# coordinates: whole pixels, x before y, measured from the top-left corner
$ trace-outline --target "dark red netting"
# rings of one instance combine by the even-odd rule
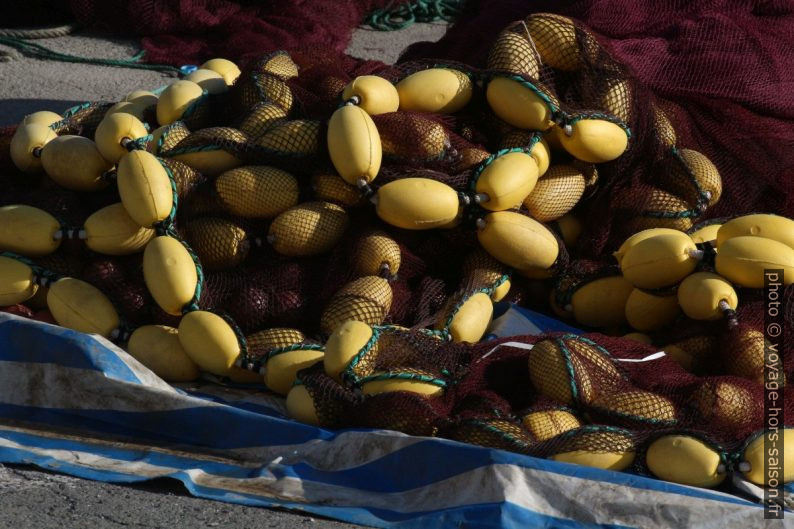
[[[350,39],[352,32],[369,12],[387,4],[382,0],[324,0],[308,2],[275,1],[259,2],[237,2],[229,0],[189,1],[137,1],[71,0],[71,7],[78,21],[83,25],[121,35],[141,36],[148,62],[173,64],[179,66],[185,64],[199,64],[213,56],[226,57],[244,64],[270,51],[303,48],[344,51]]]
[[[698,150],[714,162],[721,174],[725,191],[717,205],[708,211],[708,218],[757,211],[767,211],[791,217],[794,213],[794,101],[785,87],[794,81],[794,50],[779,43],[794,40],[794,7],[786,1],[759,2],[738,0],[637,2],[625,0],[558,2],[538,1],[528,8],[524,1],[498,0],[489,3],[470,3],[455,25],[436,43],[416,43],[404,52],[401,61],[430,57],[464,61],[475,66],[482,66],[497,35],[506,25],[533,12],[557,13],[580,20],[599,36],[599,40],[617,60],[629,67],[633,75],[653,92],[675,125],[679,145]],[[600,223],[590,223],[582,237],[595,242],[583,249],[595,255],[606,249],[600,236],[604,228]],[[596,201],[591,209],[598,219],[609,222],[599,211],[605,203]]]

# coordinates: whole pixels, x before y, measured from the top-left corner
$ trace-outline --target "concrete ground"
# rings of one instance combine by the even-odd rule
[[[292,513],[223,503],[191,497],[178,481],[165,479],[138,485],[116,485],[79,479],[16,465],[0,466],[0,529],[9,528],[65,529],[78,528],[107,529],[121,527],[169,528],[173,527],[264,528],[302,528],[332,529],[356,526]],[[60,112],[85,101],[117,101],[133,90],[157,88],[170,82],[175,78],[157,72],[38,60],[21,57],[7,62],[0,62],[0,126],[18,123],[25,115],[40,110]],[[398,32],[380,32],[363,29],[356,31],[348,51],[355,56],[394,62],[403,48],[413,41],[436,40],[445,32],[446,24],[419,24]],[[128,58],[137,52],[137,43],[81,32],[65,37],[35,41],[58,52],[96,58]]]

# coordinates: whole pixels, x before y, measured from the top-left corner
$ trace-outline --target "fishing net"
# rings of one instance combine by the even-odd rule
[[[197,258],[202,277],[193,308],[224,313],[247,345],[239,365],[257,371],[273,353],[286,354],[322,343],[350,318],[365,322],[372,333],[338,377],[328,373],[321,362],[298,372],[294,386],[306,390],[320,426],[391,428],[418,435],[435,435],[538,456],[574,461],[577,454],[613,454],[615,467],[650,473],[644,454],[649,444],[664,435],[683,434],[703,440],[731,468],[737,468],[745,442],[763,427],[763,299],[759,289],[737,288],[740,302],[734,318],[702,323],[680,316],[647,334],[652,345],[620,337],[630,330],[625,319],[586,325],[588,333],[525,336],[474,344],[452,342],[456,318],[471,301],[504,299],[566,319],[577,315],[577,300],[600,281],[622,278],[612,254],[629,235],[660,226],[686,232],[706,221],[760,210],[794,217],[794,195],[790,187],[791,109],[787,98],[766,92],[791,73],[760,71],[756,60],[791,27],[790,12],[771,4],[751,10],[744,2],[716,2],[689,7],[668,20],[658,14],[672,11],[672,2],[653,8],[657,16],[645,18],[617,0],[595,13],[586,1],[574,3],[562,14],[530,15],[519,2],[500,1],[470,8],[442,41],[412,46],[396,66],[360,61],[337,52],[344,43],[323,33],[342,17],[362,18],[363,8],[346,6],[332,16],[320,2],[315,13],[323,20],[314,40],[299,43],[295,26],[286,42],[300,50],[269,53],[283,31],[263,32],[259,6],[237,6],[216,13],[219,21],[246,20],[226,46],[220,32],[193,42],[181,37],[185,60],[226,53],[248,64],[229,92],[199,99],[184,119],[171,125],[147,145],[168,169],[178,201],[172,223],[157,230],[184,242]],[[394,83],[430,69],[454,70],[459,83],[472,85],[472,101],[455,114],[399,110],[372,116],[383,146],[383,165],[376,179],[358,188],[339,177],[327,151],[328,117],[342,105],[341,91],[356,76],[374,73]],[[510,210],[517,218],[541,221],[556,258],[542,267],[515,270],[484,250],[477,235],[489,213],[476,196],[477,179],[502,155],[532,152],[548,144],[553,166],[540,180],[543,197]],[[161,309],[146,289],[141,256],[113,257],[93,253],[77,237],[34,264],[57,274],[85,278],[110,298],[129,330],[146,322],[178,326],[180,318]],[[8,130],[0,139],[0,205],[29,204],[50,212],[72,233],[96,210],[120,200],[113,186],[87,195],[58,187],[46,177],[23,177],[8,160]],[[445,228],[414,232],[385,223],[369,202],[387,187],[411,177],[447,185],[461,202],[461,213]],[[487,98],[488,86],[506,80],[544,103],[549,131],[526,131],[496,115]],[[562,147],[570,131],[590,120],[608,124],[628,138],[626,152],[610,161],[577,160]],[[54,130],[92,137],[107,105],[91,104],[72,111]],[[279,327],[302,333],[298,343],[275,347],[260,334]],[[794,286],[783,290],[785,332],[794,332]],[[785,341],[781,352],[786,379],[794,373],[794,349]],[[262,44],[255,58],[240,47],[255,29]],[[98,17],[115,4],[82,2],[88,16]],[[712,63],[711,41],[733,47]],[[155,62],[163,37],[145,40]],[[171,28],[176,20],[159,13],[158,29]],[[728,83],[725,72],[743,72],[744,82]],[[672,46],[654,42],[673,28]],[[581,220],[575,231],[567,221],[568,214]],[[713,270],[713,262],[704,258],[699,269]],[[726,13],[747,24],[727,24]],[[178,22],[191,29],[199,19]],[[794,403],[786,396],[787,418]]]

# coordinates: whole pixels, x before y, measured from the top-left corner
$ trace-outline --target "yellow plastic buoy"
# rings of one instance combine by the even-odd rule
[[[49,177],[58,184],[68,189],[79,191],[93,191],[101,189],[107,186],[108,182],[102,175],[113,167],[101,154],[95,142],[88,138],[72,135],[62,135],[51,140],[41,151],[41,160],[43,168]]]
[[[652,104],[653,116],[653,124],[656,135],[664,146],[671,147],[676,144],[677,138],[674,127],[666,113],[657,106]]]
[[[234,83],[241,74],[239,67],[233,62],[223,58],[213,58],[200,65],[199,69],[208,69],[216,72],[222,76],[228,86],[234,85]]]
[[[299,191],[297,179],[289,173],[275,167],[261,166],[243,166],[225,172],[218,176],[215,182],[215,188],[226,209],[232,214],[243,217],[258,218],[267,218],[274,217],[298,203]]]
[[[775,240],[794,249],[794,220],[781,216],[769,214],[753,214],[739,217],[729,220],[719,227],[716,239],[718,248],[726,241],[732,238],[742,236],[752,236]]]
[[[61,232],[61,226],[57,220],[47,212],[37,208],[25,205],[10,205],[0,207],[0,251],[11,251],[29,257],[38,257],[50,254],[57,250],[61,241],[60,237],[55,238]]]
[[[337,174],[329,173],[314,174],[311,178],[311,185],[317,199],[328,202],[336,203],[344,206],[355,207],[364,205],[366,201],[358,188],[349,184]]]
[[[416,114],[407,114],[396,114],[395,125],[398,129],[405,129],[404,133],[392,135],[384,134],[381,138],[383,154],[397,159],[413,159],[432,160],[437,159],[443,155],[449,143],[449,138],[443,126],[439,123]],[[419,149],[417,152],[416,137],[420,138]]]
[[[334,112],[329,122],[327,137],[328,148],[332,163],[344,180],[353,186],[361,180],[368,182],[374,180],[380,169],[382,154],[382,148],[379,133],[374,123],[367,112],[354,105],[345,105]]]
[[[669,399],[651,392],[638,390],[628,390],[614,393],[594,402],[593,406],[607,410],[612,413],[636,419],[640,419],[658,422],[674,423],[676,419],[676,411],[674,405]]]
[[[398,243],[383,231],[375,231],[362,237],[357,245],[352,263],[357,274],[364,276],[375,276],[384,273],[393,276],[398,273],[401,263],[401,252]]]
[[[336,380],[341,382],[341,374],[349,367],[352,360],[367,347],[371,347],[373,352],[377,352],[377,343],[373,341],[373,331],[371,325],[355,320],[347,320],[336,327],[330,335],[325,346],[325,355],[323,359],[325,372]],[[371,365],[368,371],[367,364],[363,362],[355,367],[355,371],[360,375],[366,376],[371,373]]]
[[[502,211],[519,206],[535,188],[538,181],[539,170],[537,164],[532,156],[521,152],[510,152],[495,158],[480,174],[477,180],[475,189],[478,194],[484,194],[486,198],[480,201],[480,205],[484,208],[493,211]]]
[[[707,243],[711,244],[712,246],[716,246],[717,236],[718,232],[722,225],[717,223],[715,223],[698,229],[689,234],[696,244]]]
[[[555,223],[566,247],[570,248],[574,247],[578,240],[583,228],[582,223],[576,216],[571,213],[567,213],[556,220]]]
[[[13,162],[17,168],[26,173],[34,173],[39,172],[43,169],[41,159],[42,148],[57,137],[56,133],[46,125],[36,121],[29,123],[24,123],[16,129],[10,144],[10,155]]]
[[[563,452],[550,456],[553,460],[609,470],[620,471],[629,467],[634,461],[636,454],[633,441],[629,434],[619,432],[601,431],[584,431],[578,439],[578,444],[585,446],[592,446],[592,449],[580,449]]]
[[[265,366],[265,375],[264,379],[267,387],[276,393],[286,396],[289,392],[295,381],[297,373],[301,370],[323,360],[324,353],[322,350],[310,349],[298,349],[282,352],[269,356]]]
[[[613,255],[617,261],[618,265],[621,265],[623,257],[633,247],[643,240],[662,234],[669,234],[673,236],[678,236],[681,231],[668,228],[652,228],[637,232],[627,238]]]
[[[652,341],[651,337],[645,334],[636,332],[632,332],[624,335],[623,338],[627,340],[631,340],[637,342],[649,345],[651,345]]]
[[[167,125],[181,119],[190,106],[203,96],[203,88],[196,83],[186,80],[178,80],[170,85],[163,91],[158,100],[156,108],[157,121],[161,125]]]
[[[563,404],[572,404],[575,400],[572,390],[572,384],[577,388],[578,396],[586,402],[590,400],[593,393],[592,384],[585,372],[577,371],[576,367],[582,366],[576,359],[571,359],[574,370],[574,385],[562,351],[557,343],[551,340],[543,340],[536,343],[530,353],[528,361],[529,374],[533,386],[538,392]]]
[[[98,289],[92,285],[78,279],[70,278],[63,278],[50,285],[47,297],[47,305],[53,317],[61,326],[82,332],[98,334],[109,339],[118,329],[120,321],[112,302]]]
[[[124,113],[115,113],[105,117],[98,126],[94,137],[97,147],[102,156],[111,164],[116,164],[128,151],[124,144],[125,141],[137,140],[148,135],[148,131],[142,122],[133,115]]]
[[[631,112],[634,90],[630,80],[625,79],[621,80],[616,80],[610,83],[607,89],[602,95],[598,107],[619,118],[624,122],[628,124],[631,120],[632,116]]]
[[[680,435],[665,435],[652,442],[646,452],[646,464],[653,474],[666,481],[707,488],[715,487],[721,483],[727,475],[721,461],[719,453],[698,439],[692,437]]]
[[[342,100],[348,100],[354,96],[359,98],[358,106],[370,115],[374,115],[397,111],[400,103],[399,95],[394,85],[387,80],[381,77],[373,75],[358,76],[343,89]]]
[[[15,305],[24,302],[34,296],[38,289],[32,269],[25,263],[9,257],[0,256],[0,307]]]
[[[631,283],[620,276],[610,276],[596,279],[584,284],[575,291],[571,299],[571,305],[575,321],[583,325],[601,328],[619,326],[626,322],[626,308],[629,297],[634,289]]]
[[[157,105],[158,96],[150,91],[142,90],[137,90],[132,92],[131,92],[125,96],[124,101],[133,103],[142,107],[146,108]]]
[[[396,180],[388,183],[381,187],[377,193],[376,212],[381,219],[396,227],[415,230],[422,230],[443,227],[454,221],[458,216],[460,211],[459,198],[457,192],[449,186],[441,182],[431,179],[410,177]]]
[[[50,111],[38,111],[24,117],[21,125],[30,124],[39,124],[48,127],[64,119],[60,114]]]
[[[700,413],[701,419],[713,423],[737,430],[748,427],[762,411],[761,407],[752,394],[747,388],[731,381],[719,380],[705,380],[692,394],[690,399]]]
[[[628,297],[625,307],[626,320],[632,328],[642,332],[650,332],[659,330],[672,324],[681,312],[677,297],[674,293],[670,294],[658,294],[634,288]]]
[[[230,268],[240,265],[247,255],[250,249],[251,243],[245,230],[238,225],[230,221],[215,217],[194,218],[187,226],[184,232],[187,240],[204,268],[208,270],[218,270]]]
[[[127,349],[130,354],[157,375],[168,382],[189,382],[197,379],[199,375],[199,368],[186,353],[178,339],[178,332],[176,328],[159,325],[145,325],[136,329],[129,338]]]
[[[302,423],[317,426],[321,425],[317,412],[314,401],[310,393],[304,385],[300,384],[292,387],[287,395],[286,402],[287,413],[292,418]]]
[[[239,126],[239,130],[248,135],[253,139],[259,138],[266,132],[276,125],[285,121],[287,114],[285,110],[278,105],[271,102],[262,102],[255,105],[247,116],[242,121]]]
[[[522,129],[537,130],[546,130],[552,125],[551,118],[551,111],[547,102],[531,89],[514,80],[503,77],[496,77],[487,84],[486,97],[493,112],[500,118],[511,125]]]
[[[712,206],[719,201],[722,193],[722,179],[715,165],[704,155],[694,150],[688,149],[678,149],[679,154],[691,172],[701,190],[708,195],[707,205]],[[669,181],[671,191],[693,204],[697,202],[699,198],[694,185],[692,184],[690,174],[686,176]]]
[[[213,70],[202,68],[194,71],[187,75],[184,79],[195,83],[210,94],[214,95],[223,93],[228,91],[228,86],[223,76],[219,73]]]
[[[275,125],[264,133],[257,141],[257,145],[265,149],[276,153],[291,154],[305,156],[314,155],[320,152],[322,136],[321,131],[321,123],[316,120],[290,120],[279,124]]]
[[[786,286],[794,283],[794,248],[772,239],[753,236],[741,236],[728,239],[719,246],[715,264],[717,273],[734,283],[747,288],[764,288],[765,270],[783,270],[782,277],[777,278]]]
[[[539,57],[526,35],[508,29],[501,32],[491,49],[488,57],[487,66],[488,70],[502,70],[517,74],[526,75],[532,78],[537,78],[539,73]]]
[[[677,293],[678,303],[688,317],[697,320],[716,320],[724,317],[726,309],[735,310],[738,304],[738,297],[732,285],[720,275],[708,272],[697,272],[685,278],[678,287]]]
[[[689,236],[680,232],[676,234],[661,234],[642,240],[628,250],[621,261],[621,270],[625,278],[638,288],[653,289],[668,287],[677,283],[693,272],[699,260],[695,244]]]
[[[532,412],[526,415],[521,419],[524,425],[537,440],[542,441],[548,440],[569,430],[575,429],[581,426],[581,422],[571,413],[567,411],[558,409],[547,410]]]
[[[344,209],[337,205],[325,202],[307,202],[295,206],[283,212],[274,219],[270,226],[268,234],[268,240],[279,254],[291,256],[304,256],[321,254],[331,250],[340,240],[348,226],[348,216]]]
[[[559,248],[557,240],[546,227],[534,220],[524,215],[508,211],[490,213],[484,217],[484,223],[477,234],[480,243],[486,251],[499,261],[508,266],[521,270],[533,268],[540,268],[545,269],[551,267],[557,259]]]
[[[173,191],[170,178],[164,167],[154,155],[145,151],[138,150],[125,154],[119,161],[117,171],[117,182],[120,198],[131,218],[142,226],[148,227],[167,218],[171,213],[173,205]]]
[[[289,55],[285,52],[278,52],[269,58],[261,66],[262,71],[269,73],[283,80],[290,79],[299,76],[299,71],[298,67]]]
[[[226,376],[234,365],[240,353],[240,346],[237,336],[232,328],[223,318],[213,313],[205,311],[192,311],[183,316],[178,328],[178,338],[187,355],[203,370],[219,376]]]
[[[538,180],[533,190],[525,199],[523,203],[532,216],[540,222],[547,222],[558,219],[567,213],[577,205],[585,189],[585,181],[583,173],[575,167],[568,165],[555,165],[550,167],[546,174]]]
[[[334,294],[325,307],[321,317],[320,326],[323,333],[330,335],[340,325],[349,320],[357,320],[370,325],[377,325],[381,324],[390,310],[393,296],[391,287],[385,279],[372,276],[364,276],[347,284]]]
[[[743,460],[739,468],[748,480],[758,485],[775,487],[794,481],[794,429],[786,428],[775,431],[773,430],[759,436],[748,444],[743,453]],[[778,453],[769,453],[776,448]]]
[[[596,163],[608,162],[618,158],[628,147],[628,136],[624,129],[613,123],[605,120],[585,118],[574,123],[571,127],[571,135],[564,133],[559,136],[560,141],[564,149],[574,157],[585,162]]]
[[[470,78],[464,73],[456,70],[440,68],[432,68],[411,74],[397,83],[396,88],[399,95],[400,109],[409,111],[452,114],[456,112],[468,104],[472,96],[473,86]]]
[[[541,63],[563,71],[575,71],[584,63],[580,54],[591,50],[580,50],[575,27],[572,20],[563,16],[545,13],[530,16],[526,18],[526,25],[538,54],[540,55]]]
[[[116,203],[101,209],[97,211],[86,219],[84,226],[86,237],[86,245],[93,251],[108,255],[128,255],[142,251],[146,245],[154,236],[154,230],[142,226],[131,218],[122,203]]]
[[[458,342],[476,343],[481,340],[491,322],[493,314],[493,303],[489,294],[478,292],[465,299],[450,320],[445,314],[438,325],[439,329],[447,328],[452,337],[453,341]]]
[[[105,118],[115,114],[121,114],[130,115],[143,122],[146,116],[147,107],[142,104],[126,101],[122,101],[109,108],[105,114]]]
[[[180,315],[184,306],[194,298],[198,277],[195,263],[184,245],[175,238],[168,236],[160,236],[153,239],[145,248],[143,258],[143,268],[144,280],[149,291],[157,304],[166,312],[173,315]]]

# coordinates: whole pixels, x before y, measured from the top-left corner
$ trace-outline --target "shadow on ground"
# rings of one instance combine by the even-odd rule
[[[62,113],[69,108],[84,102],[81,101],[44,99],[0,99],[0,126],[12,125],[17,124],[27,115],[40,110],[49,110],[58,113]]]

